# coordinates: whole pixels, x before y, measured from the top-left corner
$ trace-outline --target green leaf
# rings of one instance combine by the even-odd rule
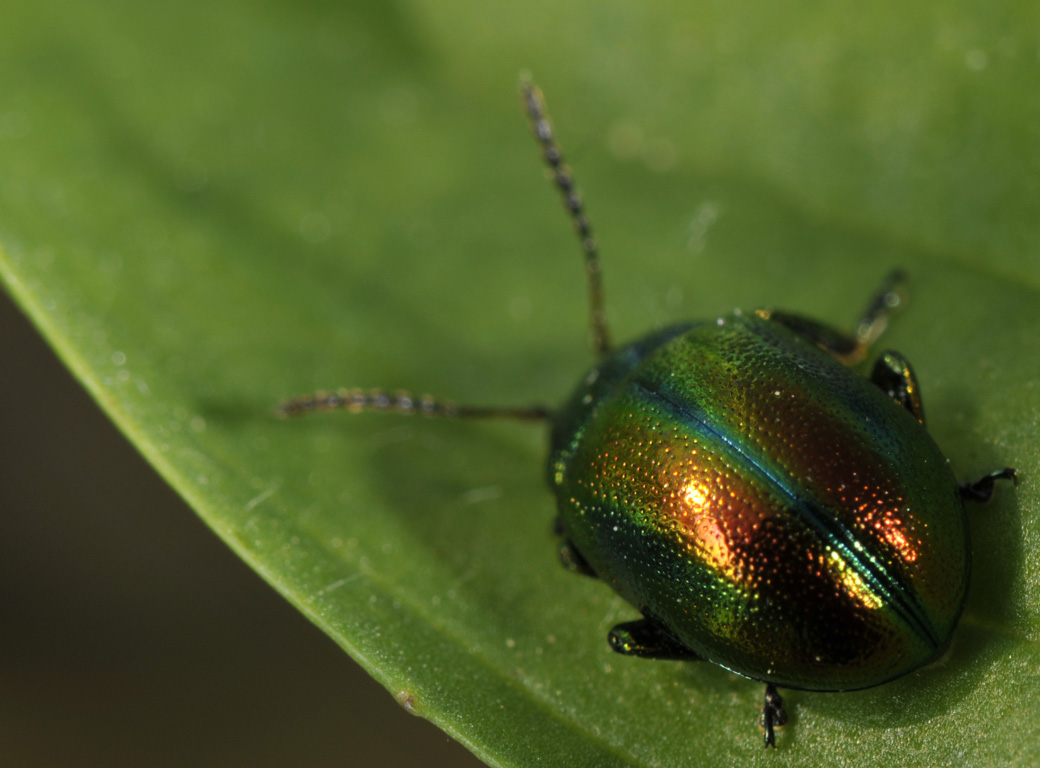
[[[1033,765],[1040,759],[1040,730],[1033,715],[1040,585],[1037,428],[1040,423],[1040,186],[1037,181],[1040,113],[1035,3],[730,3],[629,5],[528,3],[497,7],[462,2],[75,4],[46,1],[8,9],[0,33],[0,274],[12,294],[127,437],[233,549],[415,712],[428,717],[492,765],[661,766],[771,763],[835,765]],[[587,365],[584,287],[577,248],[542,173],[515,94],[519,70],[531,69],[544,90],[603,246],[610,319],[622,340],[671,321],[771,303],[847,325],[880,277],[895,264],[910,271],[912,301],[885,338],[915,362],[933,434],[965,479],[1011,463],[1024,481],[972,515],[975,564],[970,600],[950,654],[940,664],[883,687],[845,695],[789,692],[792,720],[775,755],[763,751],[757,720],[762,688],[710,665],[641,662],[612,656],[602,638],[611,623],[635,615],[603,585],[566,574],[555,564],[542,428],[504,423],[454,423],[348,413],[281,422],[273,409],[286,396],[337,385],[407,387],[477,404],[557,403]]]

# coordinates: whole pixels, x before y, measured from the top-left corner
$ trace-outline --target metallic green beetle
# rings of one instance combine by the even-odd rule
[[[998,470],[973,483],[959,484],[926,429],[917,382],[907,361],[896,352],[883,352],[867,379],[848,368],[863,358],[901,300],[899,272],[890,276],[869,304],[854,333],[847,334],[801,316],[769,310],[667,328],[613,350],[605,321],[597,247],[536,87],[525,81],[521,87],[525,108],[582,243],[591,300],[592,343],[601,358],[562,408],[474,408],[400,392],[345,390],[292,399],[280,407],[285,416],[318,409],[383,410],[453,417],[505,417],[547,421],[552,425],[547,478],[557,498],[561,561],[571,570],[601,579],[643,614],[640,619],[613,627],[607,640],[616,652],[642,657],[709,661],[767,685],[761,719],[767,746],[775,746],[774,728],[787,720],[778,688],[845,692],[880,685],[935,660],[947,648],[966,596],[970,557],[963,500],[988,500],[997,479],[1016,479],[1012,468]]]

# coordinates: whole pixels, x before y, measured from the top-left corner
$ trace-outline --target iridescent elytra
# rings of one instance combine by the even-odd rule
[[[895,271],[883,281],[851,333],[800,315],[769,309],[667,327],[622,346],[612,345],[606,321],[597,244],[537,88],[525,78],[521,84],[521,99],[552,177],[580,239],[588,284],[593,347],[598,359],[562,407],[476,407],[404,392],[344,389],[290,399],[279,408],[286,417],[314,410],[386,411],[454,418],[508,418],[549,423],[551,434],[546,475],[557,502],[561,561],[571,571],[600,579],[632,605],[640,617],[612,628],[607,639],[614,652],[643,658],[704,660],[766,684],[760,721],[766,746],[775,746],[775,729],[787,720],[779,688],[844,692],[881,685],[936,660],[948,646],[967,593],[970,558],[964,502],[989,500],[997,479],[1016,480],[1013,468],[998,469],[973,482],[959,483],[927,430],[918,382],[907,360],[894,350],[879,354],[867,377],[856,372],[903,298],[903,274]]]

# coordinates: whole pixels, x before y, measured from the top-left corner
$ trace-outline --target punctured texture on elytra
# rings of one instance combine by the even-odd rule
[[[723,320],[670,329],[618,350],[600,363],[564,409],[555,426],[548,473],[559,503],[564,531],[598,576],[692,651],[740,674],[784,687],[813,690],[851,690],[881,684],[931,661],[947,646],[966,594],[969,555],[964,510],[956,481],[938,447],[916,419],[868,379],[853,375],[830,355],[778,323],[739,314]]]

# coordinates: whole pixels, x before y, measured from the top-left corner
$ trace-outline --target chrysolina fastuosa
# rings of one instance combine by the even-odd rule
[[[880,685],[932,662],[946,650],[966,597],[970,559],[964,502],[989,500],[996,480],[1015,480],[1015,470],[1005,467],[970,483],[959,483],[926,428],[918,383],[909,363],[895,351],[882,352],[866,379],[849,367],[863,360],[902,298],[898,271],[884,281],[851,334],[799,315],[769,309],[667,327],[621,347],[611,346],[605,316],[597,245],[570,172],[555,141],[540,91],[526,79],[521,86],[522,100],[545,159],[581,241],[590,296],[593,345],[599,359],[561,409],[472,407],[402,392],[339,390],[287,400],[279,410],[285,416],[316,410],[382,410],[457,418],[510,418],[549,422],[551,433],[547,475],[557,501],[561,560],[569,570],[601,579],[636,608],[643,617],[615,626],[608,634],[609,646],[621,654],[646,658],[704,660],[766,684],[761,720],[766,746],[775,746],[775,729],[787,720],[779,688],[845,692]]]

